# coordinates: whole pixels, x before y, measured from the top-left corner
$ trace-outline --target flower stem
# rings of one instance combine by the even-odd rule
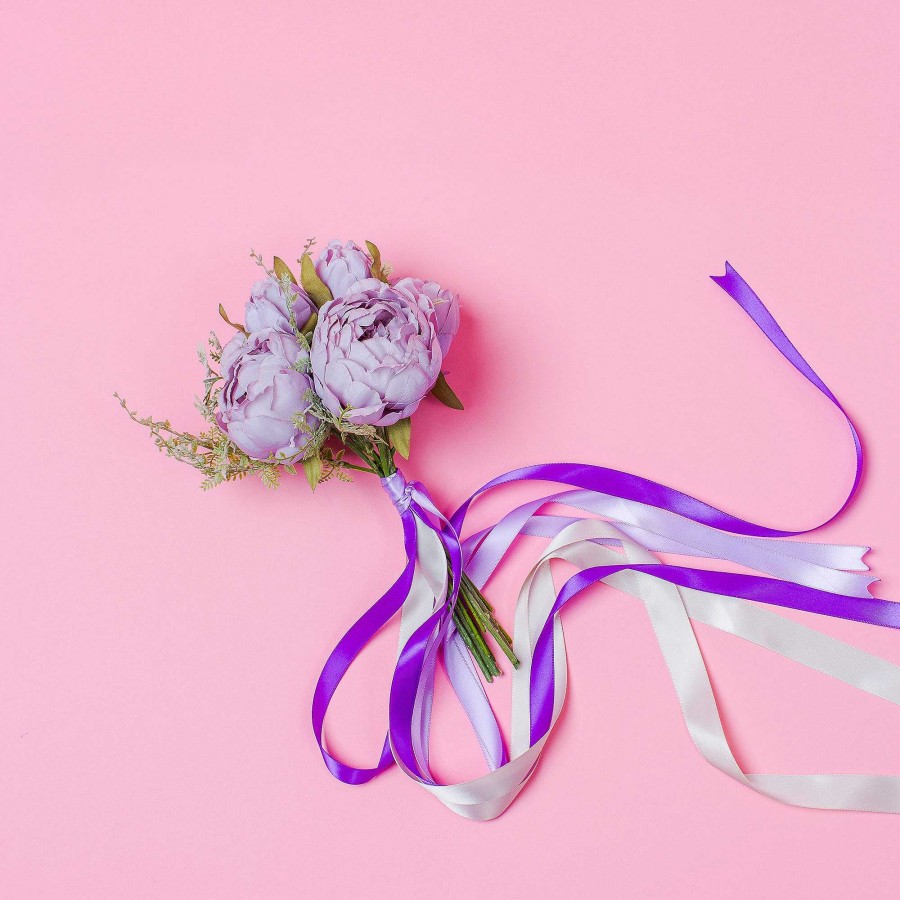
[[[477,650],[476,660],[485,677],[489,682],[493,680],[493,677],[502,674],[490,649],[487,644],[479,627],[475,620],[467,603],[460,596],[454,608],[454,619],[459,630],[461,624],[465,634],[467,632],[472,644]]]
[[[517,668],[520,663],[512,648],[512,639],[495,618],[490,605],[470,578],[463,572],[461,579],[456,603],[453,614],[456,625],[486,680],[490,683],[495,676],[503,674],[490,647],[485,638],[486,633],[490,634],[513,666]],[[452,583],[452,570],[448,556],[448,571],[450,578],[448,585]],[[473,652],[472,643],[477,647],[478,652]]]
[[[377,474],[374,469],[369,466],[361,466],[354,464],[348,463],[342,460],[340,465],[344,468],[350,469],[356,471],[367,473]]]
[[[375,446],[379,454],[382,465],[383,477],[386,477],[396,471],[396,467],[393,460],[393,451],[389,442],[386,428],[380,428],[379,431],[382,441]]]
[[[512,639],[493,614],[492,608],[474,583],[464,573],[461,583],[460,588],[474,614],[478,622],[494,639],[512,665],[517,668],[520,663],[512,648]]]
[[[489,633],[512,665],[518,668],[519,662],[512,649],[512,639],[496,619],[493,608],[470,578],[463,571],[453,612],[454,623],[471,656],[488,682],[503,673],[485,636]],[[369,466],[368,470],[360,466],[345,465],[363,471],[371,471],[383,479],[396,472],[392,449],[385,429],[379,427],[376,438],[369,438],[359,435],[345,435],[344,440],[347,446],[365,463]],[[452,587],[452,570],[448,556],[448,587]]]
[[[458,602],[454,612],[454,621],[458,631],[474,660],[477,664],[488,682],[492,682],[495,674],[501,674],[493,659],[489,649],[483,639],[478,634],[477,629],[467,613],[463,604]]]
[[[346,435],[344,439],[345,444],[364,462],[368,464],[368,470],[361,467],[355,467],[365,471],[369,471],[381,477],[383,476],[379,458],[374,455],[374,448],[364,439],[356,436]]]

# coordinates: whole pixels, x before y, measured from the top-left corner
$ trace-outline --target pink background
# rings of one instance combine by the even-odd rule
[[[309,698],[326,653],[353,618],[387,586],[402,561],[398,524],[375,482],[325,486],[314,498],[299,481],[272,495],[255,482],[201,494],[195,473],[161,458],[110,397],[117,388],[138,408],[192,427],[199,374],[193,347],[217,321],[218,301],[237,315],[255,273],[248,246],[294,259],[308,235],[375,239],[399,272],[428,275],[462,292],[465,324],[449,366],[468,410],[459,416],[429,403],[417,418],[410,473],[425,480],[448,510],[495,473],[536,460],[590,461],[645,474],[772,526],[811,526],[837,506],[850,481],[850,440],[830,406],[790,370],[707,278],[731,259],[855,415],[869,450],[868,474],[856,506],[821,538],[872,543],[881,597],[900,593],[898,350],[896,5],[888,2],[643,4],[502,2],[297,4],[21,3],[7,11],[2,49],[4,336],[2,612],[0,627],[0,879],[4,896],[31,898],[702,896],[896,896],[898,821],[888,816],[801,811],[759,797],[713,771],[692,748],[646,617],[629,597],[599,590],[567,614],[572,686],[568,710],[534,782],[502,820],[478,826],[457,818],[395,770],[358,790],[337,784],[323,767],[309,728]],[[700,635],[741,761],[753,771],[900,771],[900,710],[705,629]],[[330,727],[337,747],[359,764],[374,761],[385,721],[393,632],[382,636],[340,696]],[[451,704],[442,702],[437,759],[446,776],[478,774],[478,757]],[[820,620],[819,627],[900,662],[900,635]],[[508,616],[526,556],[490,594]]]

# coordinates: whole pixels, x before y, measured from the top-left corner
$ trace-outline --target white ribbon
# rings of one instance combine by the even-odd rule
[[[788,804],[820,808],[900,813],[900,776],[848,774],[788,775],[745,773],[736,761],[721,721],[706,667],[691,625],[692,619],[742,638],[900,706],[900,667],[744,600],[674,586],[646,573],[625,571],[610,575],[605,582],[638,599],[645,606],[675,687],[690,737],[707,762],[755,791]],[[720,549],[736,560],[747,539],[726,535],[727,547],[710,534],[715,528],[680,534],[678,539],[656,533],[629,515],[616,522],[537,515],[530,509],[523,533],[556,535],[523,582],[516,609],[513,648],[522,665],[512,673],[511,759],[500,766],[501,738],[489,702],[467,651],[453,629],[445,642],[445,660],[454,689],[469,696],[468,711],[483,737],[482,749],[491,771],[470,781],[450,784],[427,783],[404,768],[405,772],[454,812],[473,821],[496,818],[511,804],[532,774],[566,700],[567,664],[562,623],[557,613],[554,622],[554,700],[551,730],[533,745],[530,740],[530,674],[534,646],[557,597],[550,562],[561,559],[581,569],[627,562],[642,564],[659,562],[648,548],[710,556]],[[444,599],[446,591],[446,560],[441,542],[430,528],[419,526],[419,558],[412,589],[402,614],[400,647]],[[838,561],[861,568],[860,548],[828,547],[804,543],[753,539],[754,558],[778,567],[780,559],[789,559],[795,576],[799,559],[806,583],[840,583],[840,579],[821,571]],[[414,731],[416,758],[427,774],[432,682],[419,685],[425,696]],[[566,504],[597,511],[582,498],[568,493]]]

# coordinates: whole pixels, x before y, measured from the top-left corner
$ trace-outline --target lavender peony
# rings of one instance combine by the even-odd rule
[[[245,321],[248,332],[255,332],[270,328],[276,328],[287,333],[292,332],[286,299],[278,280],[271,276],[253,283],[251,294],[245,308]],[[300,288],[294,285],[296,296],[291,304],[297,326],[302,329],[315,309],[307,294]]]
[[[310,437],[309,433],[298,429],[292,420],[295,414],[306,412],[305,421],[311,430],[318,426],[319,420],[307,412],[309,405],[305,395],[314,387],[310,376],[293,367],[300,360],[306,358],[306,352],[292,335],[276,328],[265,328],[248,336],[238,333],[224,348],[220,365],[225,384],[220,392],[217,420],[219,426],[239,448],[252,458],[262,460],[273,458],[285,462],[295,461],[301,457]]]
[[[442,352],[432,312],[413,292],[394,288],[375,279],[368,279],[359,283],[349,296],[329,302],[321,308],[311,347],[311,361],[316,390],[326,407],[337,416],[350,409],[346,419],[354,424],[389,425],[411,415],[433,386],[440,372]]]
[[[359,281],[369,278],[371,273],[369,258],[352,240],[343,245],[334,239],[320,254],[315,264],[316,273],[329,289],[334,299],[346,296]]]
[[[443,355],[446,356],[460,325],[460,316],[458,296],[450,290],[442,289],[440,285],[432,281],[425,281],[415,278],[404,278],[397,281],[393,286],[395,290],[415,299],[419,306],[430,315],[434,324]]]

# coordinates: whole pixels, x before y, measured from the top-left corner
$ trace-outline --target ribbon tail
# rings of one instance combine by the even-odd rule
[[[861,440],[854,424],[841,403],[804,358],[754,291],[732,265],[726,261],[724,275],[709,277],[720,287],[743,309],[767,338],[792,365],[826,397],[834,404],[844,417],[851,433],[856,455],[856,467],[852,485],[846,498],[837,511],[818,527],[825,525],[837,518],[850,503],[857,491],[861,481],[863,469],[863,452]]]
[[[381,598],[361,616],[340,640],[325,663],[314,692],[312,708],[312,723],[315,736],[327,768],[340,781],[350,784],[365,783],[391,766],[394,762],[387,736],[377,764],[369,768],[359,768],[340,761],[327,750],[324,734],[324,723],[328,708],[338,687],[352,664],[375,634],[401,609],[412,587],[417,555],[417,537],[414,519],[410,513],[402,516],[407,562],[401,575]]]

